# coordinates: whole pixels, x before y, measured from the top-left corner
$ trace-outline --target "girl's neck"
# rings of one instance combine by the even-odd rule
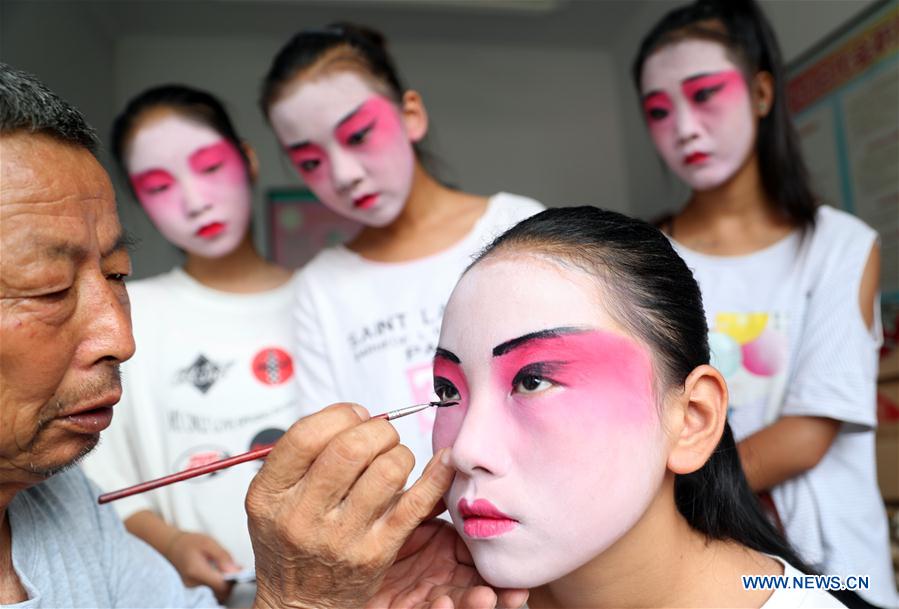
[[[185,272],[202,285],[220,291],[236,293],[253,293],[265,291],[279,287],[289,280],[291,274],[288,270],[268,262],[256,250],[249,231],[235,250],[219,258],[207,258],[188,253],[184,268]]]
[[[707,540],[705,536],[694,530],[677,510],[673,498],[673,477],[671,477],[669,490],[663,489],[636,525],[612,546],[592,561],[564,577],[532,590],[528,602],[530,609],[562,609],[580,607],[725,607],[729,606],[760,607],[771,593],[759,593],[743,591],[739,574],[776,574],[780,572],[776,562],[734,543]]]
[[[691,249],[713,255],[741,255],[762,249],[785,237],[795,227],[769,198],[763,186],[756,155],[752,155],[734,176],[718,187],[703,191],[694,191],[684,209],[672,219],[668,229],[674,239]]]
[[[403,209],[393,222],[384,227],[364,227],[348,245],[350,249],[369,259],[384,262],[398,262],[412,260],[434,254],[450,247],[468,234],[487,208],[487,198],[450,189],[441,184],[416,163],[411,189]]]

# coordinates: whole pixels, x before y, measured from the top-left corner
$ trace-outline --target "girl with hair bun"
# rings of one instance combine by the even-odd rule
[[[651,140],[669,168],[693,190],[684,207],[661,224],[675,248],[694,273],[702,289],[714,363],[727,380],[730,393],[729,418],[749,485],[769,503],[787,538],[806,562],[827,575],[870,575],[870,588],[838,594],[848,605],[894,607],[898,602],[890,562],[886,516],[877,485],[874,457],[875,395],[880,328],[878,299],[879,251],[876,232],[852,215],[817,203],[810,187],[797,136],[786,107],[784,71],[776,38],[760,7],[752,0],[700,0],[667,13],[642,40],[632,70]]]
[[[179,84],[150,88],[131,99],[112,126],[112,152],[137,201],[163,236],[184,252],[184,264],[158,276],[129,283],[134,335],[140,347],[136,356],[122,366],[124,392],[113,423],[99,447],[85,462],[86,472],[105,490],[114,490],[273,443],[298,417],[293,373],[291,312],[294,274],[263,259],[252,242],[251,225],[256,158],[252,148],[239,137],[221,102],[209,93]],[[187,585],[210,585],[220,601],[250,604],[255,586],[242,586],[235,590],[224,574],[252,567],[254,559],[242,500],[259,465],[247,465],[116,501],[113,505],[129,531],[150,544],[171,561]]]
[[[357,401],[379,410],[431,400],[431,361],[444,305],[451,289],[475,252],[512,224],[542,209],[535,200],[505,193],[484,197],[445,187],[428,171],[421,145],[430,124],[421,94],[404,86],[379,32],[349,24],[336,24],[325,28],[299,32],[278,52],[263,82],[260,105],[283,149],[309,189],[331,210],[361,223],[362,229],[349,243],[324,250],[301,271],[297,291],[297,376],[303,406],[314,410],[336,401]],[[426,412],[394,422],[403,441],[416,456],[415,478],[430,456],[432,412]]]
[[[448,302],[434,364],[434,390],[441,399],[457,401],[459,405],[438,410],[434,431],[434,452],[448,447],[457,472],[445,500],[457,529],[485,581],[498,588],[530,588],[529,608],[704,607],[824,608],[844,606],[823,590],[754,588],[745,577],[800,577],[806,568],[761,510],[745,480],[726,415],[728,390],[721,374],[710,365],[706,323],[698,284],[664,235],[649,224],[594,207],[550,209],[521,222],[494,241],[464,274]]]

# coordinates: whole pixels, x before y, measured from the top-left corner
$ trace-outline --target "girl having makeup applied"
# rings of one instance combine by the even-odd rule
[[[123,398],[99,448],[84,462],[88,474],[105,490],[112,490],[240,453],[273,442],[299,417],[293,372],[291,311],[295,280],[290,272],[266,261],[255,248],[251,234],[253,183],[257,170],[255,153],[238,135],[221,103],[209,93],[178,85],[151,88],[131,100],[112,126],[112,151],[138,202],[163,236],[185,253],[184,264],[164,274],[129,284],[135,340],[141,347],[133,359],[123,365]],[[249,464],[115,502],[115,507],[129,531],[148,542],[173,563],[187,585],[208,584],[222,602],[252,602],[252,585],[233,590],[225,575],[254,565],[242,499],[259,465]]]
[[[675,248],[694,273],[702,289],[713,359],[730,387],[729,418],[749,484],[768,504],[773,516],[804,560],[825,574],[869,574],[871,587],[838,595],[847,605],[893,607],[899,604],[890,563],[887,522],[877,483],[874,454],[877,359],[881,336],[878,300],[879,253],[877,233],[854,216],[816,204],[786,103],[784,71],[773,30],[755,1],[699,1],[667,13],[643,39],[632,67],[650,137],[669,169],[692,189],[685,206],[661,224]]]
[[[529,608],[668,607],[842,607],[823,589],[754,588],[748,577],[802,577],[804,565],[765,516],[745,480],[727,418],[727,388],[723,376],[709,364],[707,328],[698,284],[664,235],[649,224],[594,207],[550,209],[525,220],[495,240],[466,271],[448,301],[433,367],[435,393],[442,399],[460,402],[437,413],[433,436],[434,452],[447,448],[457,474],[445,498],[455,526],[473,556],[478,571],[493,587],[530,589]]]
[[[429,129],[428,116],[420,94],[404,86],[378,32],[346,24],[298,33],[278,52],[262,85],[261,107],[284,151],[309,189],[329,208],[362,224],[361,232],[347,244],[324,250],[301,271],[297,288],[297,374],[302,404],[313,409],[336,401],[355,401],[379,410],[431,400],[431,362],[446,298],[473,254],[504,229],[542,209],[537,201],[505,193],[484,197],[448,188],[433,177],[421,160],[420,144]],[[413,480],[430,457],[433,414],[430,410],[395,422],[402,440],[417,456]]]

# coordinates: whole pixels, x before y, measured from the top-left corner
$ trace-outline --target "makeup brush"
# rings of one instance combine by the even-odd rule
[[[238,464],[263,458],[270,453],[274,445],[267,445],[238,455],[184,470],[173,474],[100,495],[98,499],[98,504],[103,504],[185,480],[231,467]],[[372,419],[384,419],[389,421],[407,416],[421,411],[431,407],[446,407],[458,404],[455,400],[450,402],[434,401],[426,403],[417,404],[373,416]]]

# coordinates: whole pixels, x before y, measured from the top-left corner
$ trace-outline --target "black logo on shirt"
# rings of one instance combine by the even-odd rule
[[[190,366],[177,372],[175,383],[178,384],[188,382],[194,385],[201,393],[206,394],[213,385],[220,379],[224,377],[233,362],[229,362],[222,364],[217,363],[211,360],[201,353]]]

